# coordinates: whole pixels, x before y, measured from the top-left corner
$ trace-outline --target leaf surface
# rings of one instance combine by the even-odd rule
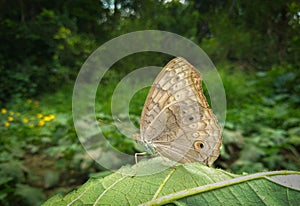
[[[138,172],[153,170],[153,165],[165,164],[161,158],[156,158],[148,161],[143,161],[132,167],[126,166],[120,169],[119,171],[104,178],[92,178],[77,190],[70,193],[64,197],[60,196],[54,196],[44,203],[44,206],[53,205],[81,205],[85,204],[92,205],[159,205],[171,203],[178,205],[235,205],[239,204],[244,205],[297,205],[300,199],[300,172],[292,171],[279,171],[265,172],[240,176],[229,173],[223,170],[211,168],[198,163],[194,163],[183,165],[177,165],[158,173],[145,176],[136,176],[133,174],[141,174]],[[126,173],[132,175],[123,175]]]

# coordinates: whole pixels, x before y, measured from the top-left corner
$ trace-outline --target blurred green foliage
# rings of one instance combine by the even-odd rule
[[[200,45],[216,64],[223,81],[226,92],[228,108],[221,155],[215,165],[237,173],[284,169],[299,170],[300,166],[300,63],[300,3],[294,0],[282,1],[236,0],[228,1],[186,0],[183,4],[179,1],[145,0],[103,0],[99,1],[89,0],[44,1],[28,0],[0,1],[0,134],[0,205],[38,205],[54,193],[65,193],[86,181],[90,174],[104,170],[89,157],[83,149],[75,133],[71,113],[72,88],[77,74],[87,57],[101,44],[121,34],[138,30],[155,29],[173,32],[183,36]],[[171,57],[167,55],[147,52],[128,56],[116,63],[105,75],[97,93],[96,110],[97,117],[107,122],[112,122],[111,113],[111,97],[118,82],[127,74],[137,68],[152,65],[163,66]],[[118,132],[113,125],[100,124],[102,129],[112,145],[122,151],[132,154],[140,150],[134,142]],[[132,121],[138,126],[140,114],[149,88],[145,88],[135,94],[129,106]]]

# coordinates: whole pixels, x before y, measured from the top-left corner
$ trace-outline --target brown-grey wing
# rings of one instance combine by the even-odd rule
[[[167,108],[172,104],[174,104],[175,98],[172,90],[172,86],[180,87],[179,83],[181,84],[186,83],[184,78],[189,75],[189,69],[180,62],[182,62],[180,58],[175,58],[168,63],[158,75],[155,80],[149,92],[144,105],[141,117],[140,127],[142,139],[148,140],[149,139],[153,139],[162,132],[163,129],[167,120],[168,112]],[[181,94],[188,95],[186,91]]]
[[[160,154],[178,162],[192,162],[196,161],[211,165],[219,155],[221,143],[221,129],[217,124],[217,120],[209,106],[203,93],[201,83],[202,83],[200,74],[192,65],[182,58],[175,58],[166,65],[155,80],[146,100],[142,114],[141,123],[141,132],[142,138],[146,141],[151,141]]]
[[[222,142],[220,127],[216,124],[207,110],[200,107],[197,102],[187,101],[188,107],[176,105],[170,107],[171,112],[169,113],[168,120],[166,124],[166,128],[153,142],[158,153],[171,159],[182,163],[191,162],[200,162],[210,166],[218,157],[220,152],[221,140]],[[200,110],[200,115],[198,115],[198,110]]]

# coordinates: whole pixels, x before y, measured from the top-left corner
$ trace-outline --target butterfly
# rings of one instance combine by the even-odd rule
[[[199,162],[209,166],[217,159],[220,153],[220,148],[222,143],[221,128],[217,123],[217,119],[210,108],[202,89],[202,79],[200,73],[191,64],[181,57],[178,57],[171,60],[162,70],[158,75],[150,89],[142,111],[140,125],[140,135],[135,135],[135,139],[144,144],[151,153],[155,152],[174,161],[182,163]]]

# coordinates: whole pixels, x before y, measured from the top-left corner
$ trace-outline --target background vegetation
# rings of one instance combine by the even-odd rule
[[[299,170],[300,166],[300,27],[300,3],[295,0],[279,1],[240,0],[220,1],[196,0],[177,1],[147,0],[142,1],[136,0],[68,0],[64,1],[54,0],[13,0],[9,1],[1,0],[0,5],[0,133],[0,205],[37,205],[56,193],[66,193],[86,181],[91,174],[105,171],[87,156],[76,136],[72,120],[71,103],[73,84],[77,74],[86,58],[99,46],[110,39],[132,31],[151,29],[170,31],[190,39],[204,49],[218,68],[226,90],[228,111],[221,156],[214,166],[237,173],[284,169]],[[168,57],[160,54],[144,53],[129,56],[120,61],[110,70],[105,79],[105,87],[98,91],[97,113],[100,118],[110,120],[110,100],[114,87],[123,76],[133,69],[149,65],[164,65]],[[137,150],[134,143],[117,132],[114,127],[109,127],[105,130],[113,145],[123,151],[134,154]],[[132,116],[137,122],[148,90],[142,90],[135,95],[130,108]]]

